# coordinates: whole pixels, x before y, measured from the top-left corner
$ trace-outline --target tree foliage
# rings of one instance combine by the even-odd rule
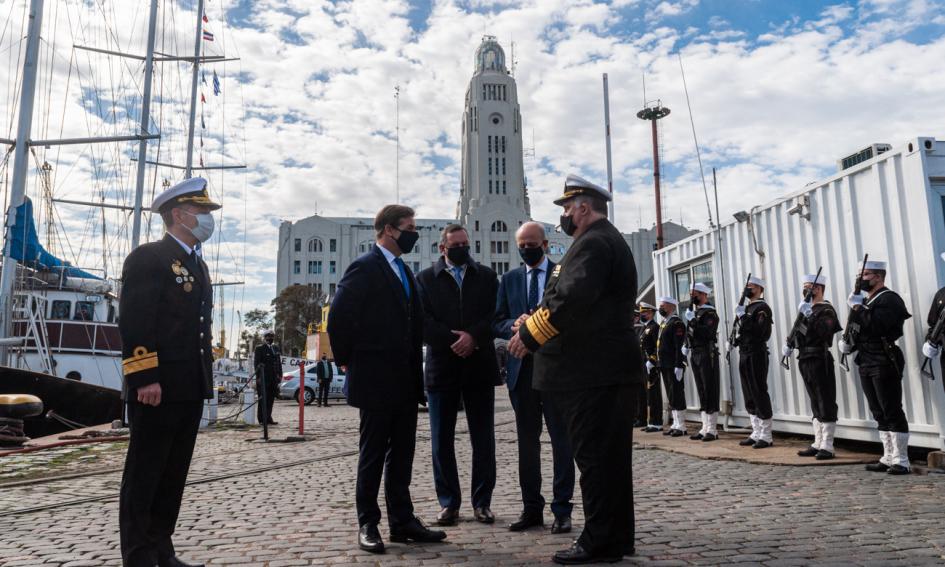
[[[285,288],[272,302],[275,314],[275,329],[276,339],[281,345],[284,353],[299,356],[304,354],[307,329],[309,325],[320,322],[322,309],[325,299],[325,294],[310,286],[302,285],[293,285]]]
[[[256,345],[262,342],[262,333],[267,329],[271,328],[272,322],[272,316],[270,310],[260,309],[254,309],[247,312],[243,317],[244,328],[241,332],[239,347],[241,354],[241,358],[249,358],[253,351]]]

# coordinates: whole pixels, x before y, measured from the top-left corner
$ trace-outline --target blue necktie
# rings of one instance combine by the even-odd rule
[[[455,280],[460,288],[462,288],[462,268],[458,266],[455,266],[451,268]]]
[[[401,281],[406,295],[409,300],[410,296],[410,287],[405,268],[404,262],[400,257],[395,258],[395,262],[399,270],[400,276]]]
[[[540,269],[535,268],[535,269],[530,270],[530,283],[528,291],[527,303],[527,307],[530,312],[537,308],[539,301],[539,280],[538,280]]]

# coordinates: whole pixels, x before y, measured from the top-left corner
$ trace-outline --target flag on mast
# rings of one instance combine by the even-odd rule
[[[214,95],[217,96],[219,95],[221,91],[219,78],[215,70],[213,72],[213,85]]]
[[[207,30],[203,30],[203,39],[206,41],[214,41],[214,34]]]
[[[205,97],[203,93],[201,93],[201,98],[200,96],[201,103],[206,103],[206,101]]]

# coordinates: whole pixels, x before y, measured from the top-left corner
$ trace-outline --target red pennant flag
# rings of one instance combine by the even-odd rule
[[[208,23],[209,22],[208,18],[205,13],[202,18],[204,23]]]
[[[201,103],[206,103],[206,101],[205,97],[203,93],[201,93]]]

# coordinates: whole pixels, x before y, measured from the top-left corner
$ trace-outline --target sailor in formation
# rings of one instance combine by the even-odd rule
[[[690,294],[691,306],[686,312],[688,346],[683,347],[684,355],[691,357],[691,366],[700,402],[702,427],[699,432],[689,437],[693,440],[712,441],[718,439],[717,422],[720,404],[720,375],[718,341],[719,316],[716,309],[707,301],[713,290],[703,283],[697,283],[692,286]]]
[[[686,359],[683,353],[686,337],[686,326],[677,314],[678,301],[670,296],[665,296],[658,299],[659,305],[659,313],[663,318],[657,342],[658,364],[660,372],[667,395],[672,418],[671,427],[662,434],[676,437],[685,435],[686,429],[684,416],[686,407],[684,384],[684,378],[686,363]]]
[[[834,359],[830,351],[834,335],[842,330],[838,316],[833,306],[823,298],[828,278],[818,274],[808,274],[802,278],[803,294],[811,293],[811,302],[803,301],[797,306],[803,320],[792,340],[787,342],[782,354],[789,358],[797,349],[800,372],[809,397],[813,416],[812,424],[814,440],[811,446],[798,452],[799,456],[824,460],[834,458],[833,442],[836,426],[838,411],[836,400],[836,383]]]
[[[737,345],[739,349],[739,370],[746,409],[749,415],[752,428],[751,435],[739,443],[743,446],[751,446],[756,449],[768,448],[773,444],[772,431],[772,420],[773,412],[767,384],[769,357],[767,343],[772,333],[772,311],[763,297],[765,281],[752,275],[743,292],[750,303],[736,307],[735,316],[738,326]]]
[[[640,302],[638,306],[642,325],[640,336],[640,341],[645,361],[646,374],[645,379],[647,413],[646,418],[646,425],[643,429],[644,432],[658,432],[662,430],[663,420],[663,407],[662,388],[660,382],[660,373],[658,365],[658,358],[657,343],[661,326],[655,320],[656,307],[646,302]]]
[[[882,261],[869,260],[860,275],[862,283],[861,289],[867,294],[854,293],[849,296],[848,303],[852,312],[849,324],[857,326],[858,332],[853,345],[842,339],[839,344],[840,352],[846,354],[856,352],[855,362],[858,366],[861,383],[871,412],[877,424],[884,449],[884,454],[880,461],[866,466],[866,470],[897,475],[909,474],[910,470],[908,447],[909,429],[902,402],[902,380],[905,363],[902,351],[895,343],[903,334],[904,322],[911,317],[902,298],[895,292],[886,287],[887,264]]]
[[[939,336],[933,336],[939,320],[945,317],[945,287],[939,289],[933,298],[927,317],[928,330],[925,341],[922,347],[922,354],[933,361],[936,359],[940,359],[941,374],[943,385],[945,385],[945,359],[941,358],[942,342],[943,337]],[[945,252],[941,256],[942,260],[945,261]],[[934,374],[934,370],[928,370]]]

